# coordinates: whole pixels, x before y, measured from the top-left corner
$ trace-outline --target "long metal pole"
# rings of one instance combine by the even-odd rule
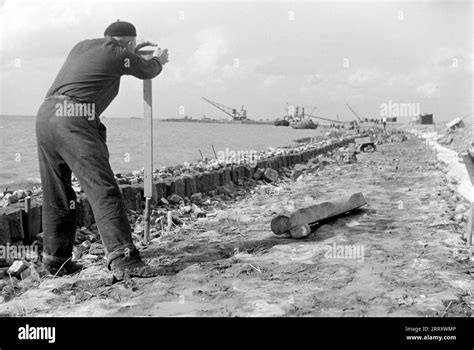
[[[153,185],[153,124],[152,101],[152,80],[143,80],[144,107],[145,140],[145,156],[144,179],[144,185],[145,207],[144,219],[145,224],[144,231],[144,239],[145,243],[148,243],[150,239],[150,226],[151,204]]]
[[[144,116],[145,138],[145,156],[144,179],[144,194],[145,198],[152,197],[153,166],[153,128],[152,105],[152,80],[144,80],[143,83],[144,107]]]
[[[144,182],[144,192],[145,202],[144,221],[145,225],[144,230],[144,242],[148,243],[150,239],[150,222],[152,198],[153,186],[153,114],[152,91],[152,80],[148,79],[143,81],[144,120],[145,148]],[[144,50],[141,53],[142,57],[146,59],[151,59],[152,55],[152,51]]]

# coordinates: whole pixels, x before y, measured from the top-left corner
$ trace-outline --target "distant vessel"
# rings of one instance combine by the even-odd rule
[[[317,128],[317,124],[313,123],[314,122],[310,119],[301,119],[303,120],[294,121],[291,125],[292,128],[295,129],[315,129]]]
[[[274,125],[279,126],[290,126],[294,129],[316,129],[319,125],[314,123],[310,118],[305,117],[311,115],[305,115],[304,108],[298,107],[294,108],[288,104],[287,113],[282,119],[277,119],[274,123]]]
[[[275,120],[274,123],[275,126],[290,126],[290,122],[286,119],[279,118]]]

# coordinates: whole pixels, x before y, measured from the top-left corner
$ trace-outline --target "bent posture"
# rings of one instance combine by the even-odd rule
[[[141,79],[152,79],[162,71],[163,66],[168,60],[167,50],[156,49],[152,59],[146,60],[136,54],[139,48],[151,43],[136,46],[136,29],[131,23],[118,21],[107,27],[103,38],[82,41],[72,49],[39,110],[36,123],[36,131],[41,179],[43,188],[43,223],[44,241],[43,264],[51,273],[68,274],[78,271],[81,267],[71,259],[76,227],[76,195],[72,187],[71,178],[72,172],[77,177],[91,205],[107,256],[107,267],[115,271],[126,272],[139,277],[150,277],[158,272],[147,265],[141,260],[132,240],[131,231],[123,200],[109,163],[109,154],[106,142],[105,126],[100,122],[99,116],[118,94],[121,75],[131,75]]]

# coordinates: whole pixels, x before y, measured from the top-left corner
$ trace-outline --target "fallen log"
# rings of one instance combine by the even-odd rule
[[[277,235],[281,235],[289,232],[293,238],[300,238],[309,235],[311,231],[309,225],[327,219],[337,216],[358,208],[366,204],[367,203],[362,193],[355,193],[348,197],[346,197],[336,200],[314,204],[307,207],[298,209],[289,214],[281,214],[271,220],[271,231]]]

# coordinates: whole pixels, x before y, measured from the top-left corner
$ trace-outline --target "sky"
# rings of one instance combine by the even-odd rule
[[[345,104],[350,105],[360,117],[379,118],[383,106],[407,104],[418,106],[421,113],[433,113],[436,121],[445,121],[472,114],[473,90],[472,18],[473,14],[471,1],[320,1],[300,2],[216,1],[212,2],[142,1],[42,1],[0,0],[0,114],[34,116],[71,48],[80,40],[102,37],[106,27],[118,19],[131,22],[137,27],[138,38],[157,42],[161,48],[169,48],[170,61],[153,83],[154,118],[177,118],[186,115],[197,119],[203,116],[226,118],[224,114],[202,100],[201,96],[237,109],[244,105],[249,119],[273,119],[283,116],[288,105],[305,107],[306,112],[333,119],[350,120],[355,118]],[[124,75],[119,94],[103,115],[110,117],[141,117],[143,113],[142,81]]]

